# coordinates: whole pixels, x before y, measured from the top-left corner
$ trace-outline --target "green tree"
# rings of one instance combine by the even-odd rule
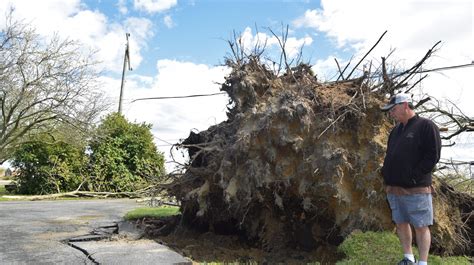
[[[151,182],[159,180],[164,173],[164,158],[162,153],[158,152],[153,140],[151,132],[151,125],[144,123],[140,124],[128,122],[121,114],[113,113],[106,117],[98,127],[94,137],[90,144],[90,158],[92,170],[90,180],[88,183],[89,189],[97,191],[133,191],[144,187]]]
[[[14,180],[17,185],[17,192],[23,194],[46,194],[70,191],[78,188],[85,178],[87,171],[88,158],[85,153],[85,145],[81,144],[72,144],[50,133],[46,134],[37,135],[29,141],[21,143],[13,154],[12,165],[17,168],[19,173]]]

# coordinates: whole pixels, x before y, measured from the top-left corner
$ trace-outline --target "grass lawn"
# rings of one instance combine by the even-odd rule
[[[3,185],[0,185],[0,197],[0,201],[5,201],[9,199],[3,198],[1,196],[6,195],[8,195],[8,193]]]
[[[347,258],[337,263],[337,265],[358,264],[397,264],[402,258],[402,250],[398,238],[394,233],[386,232],[361,232],[359,233],[355,233],[346,238],[346,240],[340,245],[338,249],[345,254]],[[436,265],[438,264],[467,265],[471,264],[469,257],[457,256],[443,258],[438,256],[430,255],[429,257],[428,264]],[[414,251],[415,257],[419,257],[417,249],[415,247]]]
[[[164,206],[160,207],[143,207],[135,209],[127,213],[124,217],[126,220],[130,220],[137,219],[145,217],[162,217],[176,215],[179,213],[179,207],[169,206]]]

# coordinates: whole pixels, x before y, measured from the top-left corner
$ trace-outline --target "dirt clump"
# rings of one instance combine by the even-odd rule
[[[279,252],[267,252],[250,244],[238,235],[222,235],[209,231],[205,232],[196,230],[192,228],[178,225],[180,217],[177,216],[169,218],[144,218],[136,221],[137,226],[143,228],[147,237],[167,246],[184,256],[190,258],[194,263],[199,264],[207,262],[220,262],[226,264],[230,263],[247,264],[305,264],[319,262],[323,264],[333,264],[338,260],[343,258],[342,254],[337,254],[336,248],[330,245],[326,246],[322,246],[317,249],[311,251],[307,251],[299,249],[285,249]],[[175,229],[162,229],[171,226]]]

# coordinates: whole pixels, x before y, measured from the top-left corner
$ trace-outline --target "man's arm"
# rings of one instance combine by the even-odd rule
[[[440,158],[441,148],[441,140],[440,136],[439,129],[433,122],[429,121],[422,127],[423,131],[421,137],[422,145],[423,157],[419,164],[415,167],[414,174],[415,179],[423,175],[431,172]]]

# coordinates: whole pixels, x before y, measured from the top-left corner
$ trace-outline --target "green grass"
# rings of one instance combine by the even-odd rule
[[[339,247],[338,250],[344,253],[347,258],[337,263],[338,265],[359,264],[395,264],[402,259],[402,250],[398,238],[394,233],[386,232],[363,232],[351,234]],[[438,256],[430,255],[429,258],[428,263],[434,265],[440,264],[465,265],[471,264],[469,257],[458,256],[442,258]],[[418,257],[418,251],[415,247],[414,251],[416,256]]]
[[[2,196],[6,194],[7,194],[7,192],[4,186],[2,185],[0,185],[0,196]]]
[[[162,217],[176,215],[179,213],[179,207],[169,206],[164,206],[160,207],[143,207],[135,209],[127,213],[124,217],[126,220],[130,220],[137,219],[145,217]]]
[[[0,201],[7,201],[11,200],[9,199],[1,197],[4,195],[12,195],[6,191],[5,186],[1,185],[0,186]]]
[[[269,264],[275,264],[273,263],[264,263],[256,261],[248,260],[244,261],[240,260],[236,260],[234,261],[204,261],[196,262],[196,261],[192,264],[207,265],[250,265]],[[310,262],[308,263],[302,263],[300,264],[309,265],[321,265],[321,263],[319,262]],[[277,264],[282,265],[286,263],[277,262],[279,263],[274,263]],[[289,264],[293,264],[295,263],[291,263]],[[323,263],[326,264],[328,263]]]

